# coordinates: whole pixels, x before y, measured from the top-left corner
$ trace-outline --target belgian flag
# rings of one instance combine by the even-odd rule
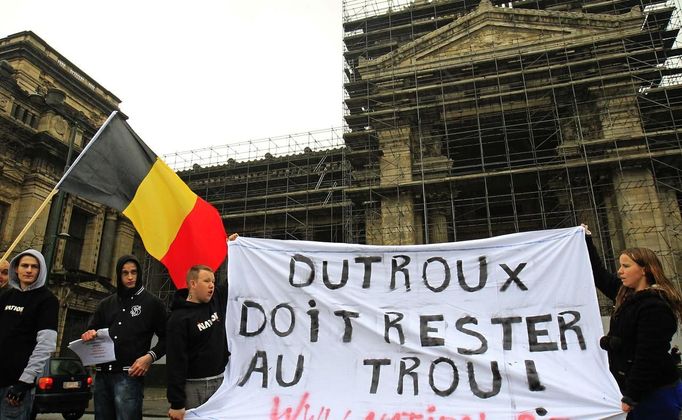
[[[131,220],[142,240],[148,253],[166,266],[176,287],[184,289],[186,273],[191,266],[201,264],[217,269],[224,260],[227,252],[226,235],[221,217],[216,209],[198,196],[180,179],[174,171],[154,154],[115,110],[59,181],[56,188],[105,205],[118,210]]]

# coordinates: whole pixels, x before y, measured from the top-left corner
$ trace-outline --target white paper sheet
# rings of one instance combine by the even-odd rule
[[[75,340],[69,343],[68,347],[78,355],[84,365],[88,366],[115,361],[114,343],[109,334],[108,329],[98,329],[96,338],[86,342],[81,339]]]

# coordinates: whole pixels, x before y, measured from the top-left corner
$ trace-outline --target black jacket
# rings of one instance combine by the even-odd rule
[[[109,333],[114,342],[116,361],[98,366],[102,371],[120,372],[123,368],[130,367],[137,359],[148,352],[155,361],[165,355],[166,341],[166,321],[167,313],[164,305],[159,299],[142,288],[141,272],[140,265],[135,256],[128,255],[120,258],[116,266],[118,292],[104,299],[98,306],[89,325],[88,329],[109,328]],[[137,265],[138,275],[136,286],[131,289],[126,288],[121,282],[121,269],[126,262],[133,262]],[[154,348],[150,349],[153,334],[158,336],[158,341]]]
[[[187,302],[188,290],[184,289],[178,290],[175,295],[167,325],[168,330],[167,369],[168,380],[167,387],[167,397],[172,409],[184,408],[186,397],[184,387],[187,379],[213,377],[223,373],[229,357],[225,329],[225,320],[227,300],[227,286],[216,286],[214,295],[208,303],[195,303]]]
[[[47,272],[42,254],[34,250],[28,250],[17,255],[10,263],[9,278],[9,290],[0,296],[0,387],[8,386],[20,381],[27,383],[32,383],[42,373],[43,367],[51,352],[55,351],[59,303],[56,297],[46,286]],[[22,289],[15,270],[20,260],[23,255],[30,255],[38,260],[40,267],[37,279],[27,289]]]
[[[617,382],[626,402],[638,402],[653,390],[675,382],[678,378],[676,366],[669,352],[671,340],[677,329],[677,321],[675,315],[667,301],[660,292],[653,287],[634,294],[624,301],[615,313],[611,316],[609,334],[601,340],[602,347],[607,350],[610,370]],[[596,287],[614,301],[622,283],[618,276],[607,271],[603,266],[590,237],[586,237]]]

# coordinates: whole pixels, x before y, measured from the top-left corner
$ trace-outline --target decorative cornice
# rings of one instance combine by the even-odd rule
[[[529,34],[536,37],[541,44],[561,40],[567,43],[574,43],[581,39],[601,34],[607,35],[616,32],[619,37],[625,31],[640,32],[644,15],[638,7],[634,7],[629,13],[618,15],[508,8],[493,6],[489,0],[482,0],[477,8],[447,25],[401,46],[397,50],[372,60],[365,61],[361,59],[358,68],[363,75],[371,76],[389,70],[393,71],[427,62],[432,57],[445,48],[449,49],[448,58],[474,56],[481,53],[498,53],[506,49],[513,49],[517,54],[519,49],[528,46],[515,41],[520,35]],[[509,39],[496,39],[494,47],[471,48],[472,35],[487,29],[507,29],[516,36]],[[462,51],[459,55],[451,52],[462,46]]]
[[[117,109],[121,101],[114,95],[99,84],[51,47],[33,32],[25,31],[0,39],[0,60],[6,60],[10,65],[17,61],[24,60],[39,70],[40,74],[35,74],[22,71],[16,71],[13,77],[24,86],[29,85],[34,92],[25,92],[29,94],[38,93],[42,90],[56,87],[64,90],[76,101],[86,103],[86,107],[91,108],[106,117],[113,109]],[[53,86],[52,79],[62,86]]]

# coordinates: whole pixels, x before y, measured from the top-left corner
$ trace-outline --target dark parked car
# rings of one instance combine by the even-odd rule
[[[47,362],[42,375],[36,380],[36,389],[32,415],[32,420],[40,413],[61,413],[65,420],[76,420],[82,417],[92,395],[92,377],[77,358],[52,357]]]

